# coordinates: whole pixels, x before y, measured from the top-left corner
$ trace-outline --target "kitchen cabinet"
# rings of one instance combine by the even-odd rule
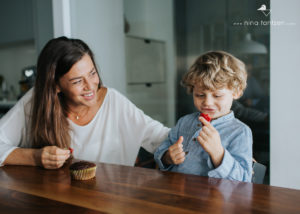
[[[161,41],[145,38],[130,36],[126,36],[125,42],[126,46],[126,59],[127,81],[127,88],[128,96],[132,102],[136,104],[140,108],[148,115],[157,120],[167,125],[167,103],[168,97],[166,87],[166,46],[164,41]]]
[[[33,0],[0,0],[0,27],[1,31],[0,38],[0,45],[3,45],[17,42],[21,42],[35,39],[34,38],[33,13]]]

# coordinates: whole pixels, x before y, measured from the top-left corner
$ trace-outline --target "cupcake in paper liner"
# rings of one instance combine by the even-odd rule
[[[70,172],[72,179],[77,180],[87,180],[92,178],[95,177],[96,171],[96,164],[92,163],[93,162],[83,161],[78,161],[80,162],[76,162],[70,165],[69,170],[70,168]]]

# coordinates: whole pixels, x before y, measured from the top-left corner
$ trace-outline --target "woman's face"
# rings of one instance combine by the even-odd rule
[[[91,107],[97,103],[97,94],[99,82],[100,81],[95,67],[89,55],[85,54],[78,62],[74,64],[68,72],[59,79],[59,85],[57,88],[57,92],[61,92],[65,95],[67,104],[70,107],[86,106]]]

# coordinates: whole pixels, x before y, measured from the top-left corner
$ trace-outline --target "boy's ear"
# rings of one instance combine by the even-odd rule
[[[240,98],[242,95],[242,91],[241,93],[238,89],[238,91],[233,92],[233,97],[235,100]]]

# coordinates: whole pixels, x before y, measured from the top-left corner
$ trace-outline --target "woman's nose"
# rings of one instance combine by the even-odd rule
[[[84,80],[84,90],[90,90],[92,87],[92,82],[88,80]]]

